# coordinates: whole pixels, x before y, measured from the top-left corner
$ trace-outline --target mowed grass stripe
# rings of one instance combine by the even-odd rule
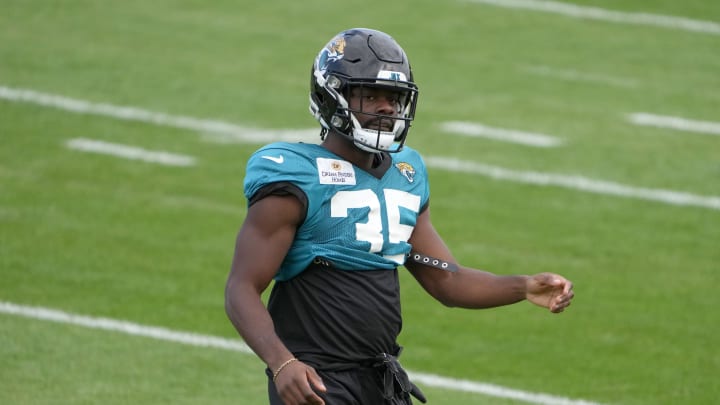
[[[222,142],[239,142],[262,143],[277,141],[304,141],[313,142],[317,137],[317,130],[266,130],[249,128],[221,121],[170,115],[150,111],[135,107],[117,106],[110,104],[100,104],[24,89],[17,89],[0,86],[0,98],[15,102],[24,102],[51,107],[78,113],[93,114],[199,131],[208,131],[220,136]],[[681,191],[640,187],[568,174],[557,174],[528,171],[520,171],[452,158],[429,156],[425,156],[428,167],[484,176],[497,180],[510,181],[543,186],[554,186],[579,191],[619,197],[640,199],[678,206],[690,206],[720,210],[720,196],[704,196]]]
[[[0,301],[0,313],[47,321],[127,334],[188,345],[235,351],[246,354],[253,354],[252,350],[242,341],[188,332],[171,330],[166,328],[136,324],[131,322],[99,317],[93,317],[75,314],[48,308],[20,305],[9,302]],[[409,371],[408,372],[417,382],[437,388],[474,393],[490,396],[512,399],[529,403],[545,405],[601,405],[599,403],[550,395],[542,393],[532,393],[491,384],[466,380],[459,380],[431,374]]]
[[[603,74],[579,71],[571,69],[546,66],[542,65],[527,65],[518,68],[520,71],[539,76],[552,78],[566,81],[585,82],[598,84],[604,86],[610,86],[633,89],[639,87],[640,83],[636,78],[619,77]]]

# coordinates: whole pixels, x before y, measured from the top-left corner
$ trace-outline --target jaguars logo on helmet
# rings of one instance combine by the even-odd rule
[[[317,58],[316,65],[320,71],[325,71],[329,63],[337,61],[343,58],[344,54],[345,45],[346,43],[344,37],[339,36],[332,39],[320,52]]]

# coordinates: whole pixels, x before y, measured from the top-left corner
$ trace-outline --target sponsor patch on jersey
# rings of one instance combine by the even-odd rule
[[[404,162],[400,162],[394,165],[406,179],[411,183],[413,183],[416,172],[412,165],[408,163]]]
[[[354,169],[351,163],[342,160],[322,158],[316,158],[320,184],[351,185],[356,185],[356,178]]]

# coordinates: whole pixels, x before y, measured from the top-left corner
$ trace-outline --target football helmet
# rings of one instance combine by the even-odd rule
[[[357,28],[339,32],[318,54],[312,66],[310,89],[310,112],[322,125],[321,137],[332,131],[352,140],[357,147],[368,152],[396,152],[401,150],[414,117],[417,102],[418,92],[407,56],[403,50],[393,38],[382,32],[364,28]],[[348,100],[352,91],[362,91],[368,87],[379,88],[397,95],[397,110],[395,115],[380,114],[351,108]],[[357,114],[373,117],[371,121],[386,123],[375,128],[363,128]]]

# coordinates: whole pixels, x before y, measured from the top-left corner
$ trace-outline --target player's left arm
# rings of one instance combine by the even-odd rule
[[[574,295],[571,282],[560,275],[549,273],[540,273],[532,276],[520,275],[498,275],[488,272],[459,265],[447,246],[432,224],[430,218],[430,210],[428,206],[418,217],[417,222],[409,241],[414,252],[432,259],[426,260],[414,260],[412,253],[404,265],[409,270],[427,292],[446,306],[469,308],[490,308],[515,303],[526,299],[535,304],[546,308],[555,313],[562,312],[571,302]],[[450,264],[444,269],[432,265],[434,259]]]

